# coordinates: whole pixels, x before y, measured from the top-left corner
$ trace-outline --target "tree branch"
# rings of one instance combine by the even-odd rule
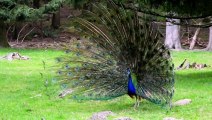
[[[127,4],[116,3],[114,2],[117,6],[122,7],[126,9],[128,9],[138,12],[142,12],[142,13],[151,15],[161,17],[167,18],[178,19],[194,19],[205,18],[211,16],[211,14],[202,15],[198,16],[192,16],[186,17],[178,16],[173,14],[169,15],[165,15],[152,11],[147,9],[143,9],[143,6],[142,8],[138,8],[134,6],[126,5]]]

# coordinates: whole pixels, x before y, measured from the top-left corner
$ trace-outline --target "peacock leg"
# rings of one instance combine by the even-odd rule
[[[139,101],[137,95],[136,97],[136,101],[134,106],[135,110],[139,105]]]

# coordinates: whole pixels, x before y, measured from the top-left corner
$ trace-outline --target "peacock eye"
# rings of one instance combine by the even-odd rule
[[[54,77],[52,80],[52,83],[56,83],[57,81],[56,77],[55,79]]]
[[[85,63],[84,62],[83,67],[87,67],[88,65],[89,64]]]
[[[80,70],[79,66],[78,68],[77,66],[75,69],[76,72],[79,72]]]
[[[77,43],[76,47],[77,45],[77,48],[80,48],[81,47],[79,43]]]
[[[92,58],[96,59],[100,58],[96,55],[92,55]]]
[[[103,52],[100,54],[103,56],[105,56],[105,53]]]
[[[60,76],[62,73],[62,71],[59,70],[58,73]]]
[[[62,61],[61,58],[56,58],[57,63],[58,62],[61,62]]]
[[[80,56],[80,53],[78,52],[77,51],[76,56]]]
[[[67,65],[66,64],[65,69],[69,69],[70,67],[71,66]]]
[[[98,75],[94,77],[97,79],[99,79],[101,77]]]
[[[109,60],[106,62],[111,65],[113,64],[113,61]]]
[[[89,77],[91,76],[91,73],[87,73],[86,76]]]
[[[72,76],[72,73],[70,72],[67,73],[68,76]]]
[[[86,46],[87,51],[88,50],[91,49],[91,46]]]
[[[65,50],[66,55],[67,54],[71,52],[71,50]]]
[[[66,89],[67,88],[67,84],[62,84],[61,87],[62,89]]]
[[[82,81],[86,78],[82,76],[78,79],[81,81]]]

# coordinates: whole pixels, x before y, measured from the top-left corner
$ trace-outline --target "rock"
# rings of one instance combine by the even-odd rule
[[[191,103],[191,99],[181,99],[183,100],[179,100],[173,103],[173,106],[181,106],[186,105]]]
[[[9,53],[5,56],[1,57],[1,58],[11,61],[16,59],[21,60],[29,60],[29,57],[27,56],[21,56],[20,53],[16,52],[11,52],[13,53]]]
[[[167,117],[162,120],[184,120],[182,119],[177,119],[173,117]]]
[[[113,119],[116,120],[134,120],[128,117],[122,117],[120,118]]]
[[[175,118],[171,117],[167,117],[162,120],[178,120]]]
[[[107,118],[109,115],[113,115],[115,114],[111,111],[101,111],[103,112],[94,113],[92,117],[87,120],[107,120]]]

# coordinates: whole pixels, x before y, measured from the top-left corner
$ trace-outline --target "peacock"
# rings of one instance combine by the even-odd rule
[[[92,11],[86,11],[83,16],[76,17],[71,20],[71,27],[68,27],[70,31],[74,31],[83,37],[81,40],[74,39],[68,44],[64,44],[65,54],[57,58],[57,75],[58,83],[65,89],[71,88],[73,91],[70,95],[71,98],[79,100],[106,100],[116,98],[127,94],[131,97],[136,99],[135,107],[138,107],[140,99],[145,99],[153,103],[161,105],[166,105],[170,106],[174,91],[174,65],[171,57],[170,52],[162,42],[163,35],[159,32],[158,28],[154,22],[150,21],[152,19],[145,15],[139,15],[135,12],[128,10],[116,5],[112,0],[108,0],[106,5],[103,3],[94,3]]]

